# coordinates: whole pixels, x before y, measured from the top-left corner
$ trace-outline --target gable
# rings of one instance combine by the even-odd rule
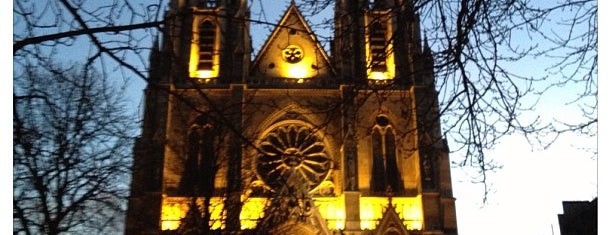
[[[406,235],[410,234],[404,225],[398,214],[395,210],[396,208],[391,204],[390,200],[389,203],[384,213],[384,214],[374,232],[374,234],[379,235],[389,234]]]
[[[262,48],[255,60],[251,69],[251,74],[257,77],[282,78],[288,78],[301,80],[310,78],[331,76],[332,71],[328,57],[317,40],[316,37],[307,24],[296,6],[292,2],[277,26]]]

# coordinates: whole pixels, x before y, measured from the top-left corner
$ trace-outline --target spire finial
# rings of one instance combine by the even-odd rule
[[[429,47],[428,38],[427,40],[427,36],[425,33],[424,38],[423,49],[423,53],[427,55],[431,55],[431,48]]]
[[[159,35],[157,34],[152,37],[154,37],[153,42],[153,49],[154,51],[158,51],[160,47],[159,44],[160,38],[159,40]]]

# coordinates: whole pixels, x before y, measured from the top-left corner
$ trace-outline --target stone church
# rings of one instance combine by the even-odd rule
[[[126,221],[126,234],[401,234],[457,234],[455,204],[452,192],[447,143],[441,134],[431,52],[420,31],[420,21],[409,0],[336,0],[334,7],[333,38],[328,50],[324,48],[295,3],[291,2],[260,50],[251,58],[250,13],[246,0],[171,0],[161,40],[155,44],[152,50],[149,82],[146,88],[142,132],[134,148],[133,176]]]

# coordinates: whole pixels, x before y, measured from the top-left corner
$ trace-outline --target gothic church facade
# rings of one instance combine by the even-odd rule
[[[132,184],[126,221],[126,234],[457,234],[454,197],[452,193],[448,147],[441,134],[439,114],[433,72],[433,59],[427,44],[420,39],[419,18],[408,1],[374,0],[336,0],[334,8],[334,33],[329,52],[325,51],[293,0],[256,57],[251,59],[250,15],[246,0],[193,1],[171,0],[162,40],[152,51],[149,84],[145,91],[145,105],[142,134],[135,145]]]

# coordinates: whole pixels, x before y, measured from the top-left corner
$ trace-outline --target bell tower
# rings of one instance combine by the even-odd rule
[[[165,198],[180,189],[167,186],[169,181],[174,181],[170,175],[171,147],[178,142],[188,141],[179,139],[168,125],[174,125],[177,116],[186,115],[191,116],[193,127],[188,131],[193,138],[206,129],[206,116],[196,114],[204,112],[196,100],[188,100],[194,95],[190,93],[201,87],[222,86],[228,87],[232,83],[241,83],[248,71],[250,60],[251,46],[249,30],[249,13],[246,0],[170,0],[169,9],[165,14],[166,23],[162,32],[161,42],[155,41],[150,56],[150,70],[148,84],[144,92],[145,104],[142,123],[142,135],[137,139],[134,149],[134,160],[132,170],[132,182],[126,221],[126,234],[159,234],[168,226],[168,222],[163,223],[162,218],[169,213],[161,208],[169,202]],[[192,107],[189,112],[179,110],[180,104]],[[196,167],[196,171],[207,170],[204,164]],[[241,182],[232,182],[239,186]],[[234,145],[241,146],[238,141]]]
[[[326,51],[294,1],[290,1],[262,48],[251,59],[250,15],[246,0],[171,0],[161,40],[153,45],[149,82],[146,91],[141,135],[135,144],[132,184],[126,221],[126,234],[215,234],[219,233],[268,234],[422,234],[457,235],[454,197],[452,193],[448,147],[441,130],[431,51],[426,41],[421,40],[419,16],[409,0],[336,0],[334,7],[334,31],[330,51]]]
[[[334,41],[332,48],[334,62],[341,75],[347,80],[367,81],[395,79],[394,83],[410,85],[414,83],[417,76],[421,60],[427,60],[421,56],[422,50],[420,34],[420,20],[412,5],[412,1],[372,0],[337,0],[334,12]]]
[[[171,0],[170,9],[166,14],[167,24],[164,35],[164,41],[172,41],[170,48],[162,48],[172,51],[175,65],[178,71],[189,74],[178,74],[183,78],[187,77],[195,79],[185,79],[174,81],[178,84],[194,81],[199,83],[220,84],[227,84],[241,81],[248,69],[250,57],[249,14],[246,0]]]

